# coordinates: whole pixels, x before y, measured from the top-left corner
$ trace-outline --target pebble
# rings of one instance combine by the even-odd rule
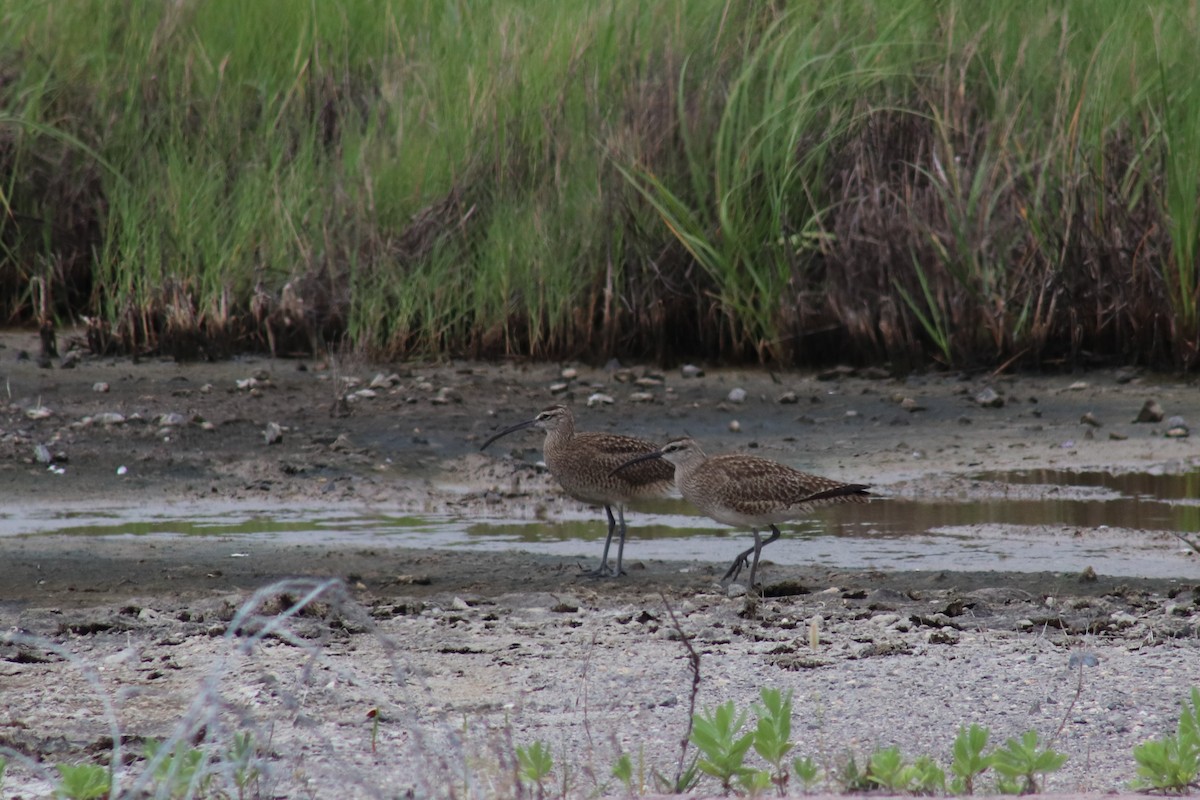
[[[731,420],[728,425],[728,429],[732,432],[736,433],[741,431],[741,426],[739,420]]]
[[[49,409],[43,406],[38,406],[38,407],[30,409],[25,412],[25,416],[29,419],[34,420],[44,419],[52,416],[53,412]]]
[[[575,380],[578,376],[578,371],[574,368],[566,368],[561,371],[560,375],[563,380],[570,381]]]
[[[34,457],[36,462],[42,464],[50,464],[53,460],[52,456],[48,448],[45,445],[39,444],[34,447]]]
[[[998,393],[988,386],[975,396],[975,402],[982,407],[989,408],[998,408],[1003,407],[1005,401]]]
[[[637,403],[652,402],[654,399],[654,395],[649,392],[634,392],[629,397],[630,401]]]
[[[266,445],[273,445],[282,442],[283,436],[283,431],[280,424],[273,422],[267,424],[263,434]]]
[[[739,404],[745,402],[747,395],[746,390],[740,387],[735,387],[727,394],[727,400],[732,403]]]
[[[794,404],[798,403],[798,397],[796,393],[792,391],[787,391],[778,397],[777,402],[780,404]]]
[[[645,388],[649,388],[661,386],[663,384],[663,380],[659,378],[650,376],[644,376],[635,380],[635,385]]]
[[[110,390],[110,385],[106,382],[95,382],[92,387],[93,392],[100,393],[108,393]]]
[[[615,402],[613,397],[607,394],[601,393],[593,393],[588,398],[586,403],[589,408],[601,405],[611,405]]]
[[[187,421],[183,415],[175,412],[161,414],[156,420],[155,424],[161,427],[179,427],[185,425]]]
[[[1083,414],[1080,419],[1080,423],[1094,427],[1101,427],[1102,423],[1097,419],[1093,413],[1089,411]]]
[[[386,376],[381,373],[377,373],[369,384],[369,388],[376,389],[382,389],[389,388],[399,382],[399,377],[396,375]]]
[[[557,395],[566,392],[570,387],[569,383],[561,382],[550,384],[549,390],[552,395]]]
[[[1168,428],[1164,435],[1169,438],[1187,438],[1190,433],[1189,429],[1184,420],[1181,416],[1173,416],[1167,422]]]
[[[126,423],[126,417],[118,412],[102,412],[91,417],[92,423],[107,425],[114,425]]]
[[[1160,422],[1165,418],[1165,413],[1156,400],[1148,399],[1144,404],[1134,421],[1136,423],[1155,423]]]
[[[697,378],[705,376],[704,370],[698,366],[691,364],[686,364],[681,367],[681,376],[684,378]]]
[[[899,403],[900,407],[905,410],[911,412],[924,411],[925,407],[912,397],[905,397]]]

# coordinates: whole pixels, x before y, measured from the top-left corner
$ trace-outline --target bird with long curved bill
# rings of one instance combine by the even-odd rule
[[[720,523],[753,530],[755,545],[740,553],[722,578],[723,582],[735,580],[744,566],[750,563],[749,584],[753,589],[762,548],[781,537],[778,525],[807,515],[816,507],[838,503],[867,503],[871,496],[867,485],[843,483],[803,472],[772,460],[741,454],[726,454],[709,457],[692,438],[680,438],[667,443],[655,451],[634,457],[614,470],[614,476],[654,461],[664,461],[674,466],[674,480],[680,494],[706,516]],[[760,534],[766,528],[772,532],[764,541]]]
[[[544,431],[543,457],[549,471],[567,494],[585,503],[603,506],[607,514],[608,529],[600,566],[587,574],[599,577],[623,575],[623,553],[627,532],[624,511],[629,502],[639,499],[666,496],[673,487],[673,470],[670,464],[660,461],[643,463],[614,475],[617,467],[627,464],[632,457],[657,452],[658,444],[625,435],[590,432],[576,433],[574,416],[567,406],[556,404],[547,407],[531,419],[510,426],[493,435],[480,447],[482,451],[499,438],[524,429],[537,428]],[[613,536],[619,531],[615,571],[609,565],[609,554]]]

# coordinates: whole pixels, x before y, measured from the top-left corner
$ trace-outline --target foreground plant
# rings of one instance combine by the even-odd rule
[[[61,780],[55,796],[72,800],[98,800],[109,796],[111,789],[111,774],[107,768],[93,764],[80,764],[76,765],[61,764],[57,766]]]
[[[951,764],[951,771],[954,777],[950,785],[950,791],[954,794],[974,794],[975,779],[991,767],[990,757],[984,754],[990,734],[988,730],[978,725],[973,724],[968,728],[961,728],[953,745],[953,760]]]
[[[820,776],[820,767],[808,756],[793,758],[792,765],[792,769],[793,773],[800,781],[805,792],[810,791],[816,783]]]
[[[789,690],[786,694],[777,689],[762,688],[760,692],[761,705],[756,705],[757,722],[753,740],[754,750],[771,766],[770,782],[776,786],[780,796],[785,796],[789,775],[785,758],[794,746],[791,740],[791,725],[793,692]]]
[[[1003,747],[995,751],[990,757],[991,765],[998,775],[997,788],[1003,793],[1035,794],[1040,790],[1038,778],[1059,769],[1067,761],[1067,756],[1054,750],[1050,747],[1040,748],[1037,732],[1030,730],[1018,738],[1010,738]]]
[[[186,797],[196,788],[193,783],[208,782],[199,774],[207,762],[206,754],[200,749],[191,747],[182,741],[178,741],[170,751],[165,751],[161,742],[151,740],[145,744],[145,754],[147,762],[153,766],[155,777],[159,785],[171,798]]]
[[[545,793],[544,781],[550,774],[553,768],[553,761],[551,753],[547,745],[539,740],[528,746],[518,746],[516,751],[518,762],[518,772],[520,779],[536,785],[539,798],[544,797]]]
[[[696,715],[690,740],[701,753],[696,765],[703,772],[721,781],[722,787],[727,794],[731,790],[733,780],[751,772],[743,763],[746,755],[753,743],[754,733],[739,734],[746,720],[746,712],[738,713],[731,699],[710,712]]]
[[[1137,766],[1137,778],[1133,783],[1134,789],[1181,793],[1186,792],[1189,788],[1198,786],[1197,777],[1200,772],[1200,689],[1193,687],[1191,691],[1191,702],[1184,700],[1175,735],[1146,742],[1135,747],[1133,753]]]

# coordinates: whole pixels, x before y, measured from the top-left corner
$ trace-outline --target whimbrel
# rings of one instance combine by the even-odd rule
[[[623,550],[627,531],[623,508],[633,499],[663,496],[671,490],[673,477],[671,465],[660,461],[648,462],[613,474],[614,470],[636,456],[657,453],[659,445],[630,436],[602,433],[575,433],[573,415],[568,407],[557,404],[546,407],[532,419],[505,428],[487,440],[480,449],[486,449],[493,441],[518,430],[535,427],[545,431],[543,454],[548,469],[569,496],[589,504],[604,506],[608,520],[608,530],[600,566],[590,574],[597,576],[622,576]],[[615,572],[610,572],[608,557],[614,533],[619,527],[619,538]],[[615,505],[618,517],[612,514]]]
[[[620,475],[625,469],[653,459],[661,459],[674,465],[675,482],[682,496],[707,516],[720,523],[753,530],[755,545],[738,555],[722,580],[728,581],[736,578],[749,557],[753,556],[749,577],[750,587],[754,588],[757,568],[762,548],[781,536],[777,525],[807,515],[814,507],[843,502],[866,502],[870,496],[867,485],[843,483],[802,472],[774,461],[748,455],[730,454],[708,457],[693,439],[681,438],[669,442],[655,452],[635,457],[615,471]],[[763,541],[759,532],[766,527],[772,531],[770,537]]]

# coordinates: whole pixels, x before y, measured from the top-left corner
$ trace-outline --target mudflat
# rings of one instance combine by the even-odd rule
[[[567,499],[537,463],[538,434],[516,434],[479,453],[487,436],[555,401],[573,406],[579,430],[617,431],[660,441],[687,433],[713,452],[748,451],[832,478],[874,485],[880,503],[1030,499],[1069,488],[1002,486],[980,475],[1038,469],[1184,476],[1200,468],[1200,435],[1180,435],[1200,418],[1196,380],[1115,369],[1044,375],[933,374],[897,377],[880,370],[801,372],[703,367],[702,374],[642,365],[423,363],[374,365],[347,360],[241,358],[215,364],[91,357],[39,367],[32,334],[0,335],[0,488],[0,629],[0,746],[9,759],[4,795],[33,798],[52,792],[56,763],[109,762],[116,746],[123,787],[150,785],[141,754],[146,739],[181,738],[211,753],[212,786],[238,786],[233,735],[250,732],[254,746],[252,797],[496,796],[516,794],[515,748],[540,740],[554,753],[553,792],[576,796],[627,793],[610,769],[622,753],[634,762],[636,790],[663,791],[653,774],[675,775],[690,713],[730,700],[748,710],[764,686],[794,691],[796,751],[824,767],[832,791],[846,762],[891,745],[946,763],[959,726],[984,724],[996,745],[1031,728],[1069,759],[1043,786],[1058,793],[1124,790],[1135,776],[1133,745],[1172,732],[1188,687],[1200,684],[1200,557],[1170,530],[1129,530],[1107,522],[1032,530],[980,524],[980,535],[1042,538],[1045,569],[851,569],[764,559],[762,599],[717,582],[749,534],[722,539],[728,558],[639,556],[638,512],[631,512],[624,578],[584,578],[600,554],[597,540],[581,543],[578,557],[540,552],[536,543],[503,550],[362,545],[349,536],[306,538],[57,533],[76,518],[165,510],[178,516],[321,511],[525,520],[589,519],[602,534],[604,514]],[[1110,573],[1053,553],[1055,538],[1138,544],[1162,566],[1153,577]],[[1148,400],[1163,410],[1160,421],[1135,422]],[[716,793],[720,786],[706,777],[694,791]]]

